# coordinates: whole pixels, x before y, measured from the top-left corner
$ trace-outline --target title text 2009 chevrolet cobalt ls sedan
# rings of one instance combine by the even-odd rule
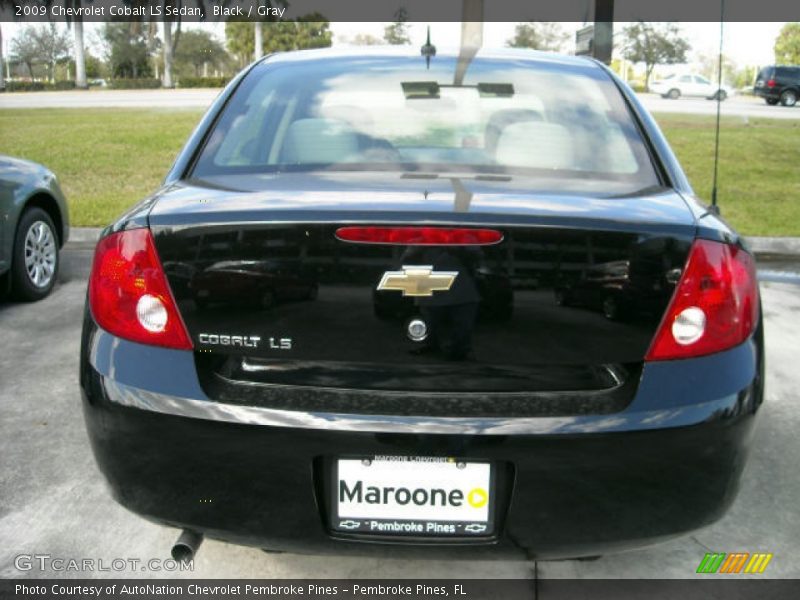
[[[406,50],[344,52],[325,50],[271,56],[251,66],[229,85],[199,124],[160,189],[106,230],[95,251],[83,334],[81,377],[87,426],[97,460],[118,502],[146,518],[202,535],[278,551],[368,553],[379,543],[403,552],[472,556],[574,557],[633,547],[693,530],[720,518],[735,497],[763,390],[762,328],[753,258],[737,234],[698,201],[655,123],[624,84],[594,61],[517,51],[481,52],[469,60],[442,51],[429,62]]]

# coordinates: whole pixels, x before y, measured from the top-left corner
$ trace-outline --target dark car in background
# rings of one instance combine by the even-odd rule
[[[658,322],[663,315],[653,309],[668,302],[682,273],[681,268],[668,269],[664,259],[669,253],[669,248],[663,245],[663,240],[654,240],[650,243],[636,245],[636,256],[625,259],[593,264],[578,272],[562,274],[554,289],[555,301],[559,306],[589,309],[601,312],[608,320],[650,319]]]
[[[28,301],[38,300],[48,295],[56,282],[59,266],[59,251],[69,236],[69,220],[67,203],[54,174],[41,165],[25,160],[0,155],[0,293],[11,290],[16,299]]]
[[[300,262],[294,264],[286,261],[255,260],[251,261],[231,260],[223,260],[208,266],[200,273],[191,278],[189,285],[196,305],[201,309],[216,304],[230,305],[237,302],[244,307],[255,307],[267,309],[280,302],[316,299],[317,287],[313,274],[303,272],[304,268]]]
[[[768,105],[781,104],[788,107],[795,106],[800,96],[800,66],[773,66],[763,67],[759,72],[754,87],[754,93],[758,96],[763,97]]]
[[[80,377],[86,426],[97,462],[118,502],[147,519],[185,530],[174,556],[190,556],[203,536],[280,551],[370,555],[378,544],[397,555],[423,556],[549,558],[589,556],[652,543],[695,530],[720,518],[735,499],[763,392],[763,330],[754,260],[738,234],[698,200],[655,122],[628,87],[598,61],[526,51],[439,52],[426,58],[407,48],[297,51],[269,56],[242,71],[211,106],[158,190],[106,230],[95,250],[82,335]],[[555,291],[568,284],[576,301],[589,297],[588,279],[598,273],[620,288],[626,303],[648,318],[608,319],[601,312],[554,303]],[[273,283],[298,289],[297,301],[262,301]]]
[[[635,309],[631,302],[640,297],[641,291],[633,288],[630,276],[630,260],[621,260],[591,266],[585,270],[577,280],[562,283],[555,288],[555,301],[560,306],[580,306],[602,311],[605,317],[612,320],[631,316]]]

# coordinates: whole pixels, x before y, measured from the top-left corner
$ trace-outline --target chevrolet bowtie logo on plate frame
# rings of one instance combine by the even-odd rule
[[[386,271],[377,287],[378,290],[395,291],[401,291],[403,296],[418,297],[431,297],[435,291],[449,291],[459,272],[439,271],[433,271],[433,266],[403,266],[401,271]]]

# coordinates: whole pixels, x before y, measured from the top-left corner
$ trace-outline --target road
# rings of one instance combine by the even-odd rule
[[[215,89],[191,89],[169,90],[154,89],[134,90],[92,90],[86,91],[21,92],[0,94],[0,109],[49,108],[163,108],[175,109],[184,108],[190,109],[207,108],[221,90]]]
[[[721,115],[728,116],[753,118],[758,117],[781,119],[800,119],[800,104],[794,107],[772,106],[767,105],[762,99],[749,96],[734,96],[721,103]],[[650,113],[671,113],[701,115],[716,115],[716,102],[700,98],[680,98],[676,100],[667,99],[655,94],[640,94],[639,97]]]
[[[51,296],[38,304],[0,303],[0,335],[4,343],[0,355],[0,479],[0,577],[90,577],[94,574],[16,569],[13,559],[20,554],[48,554],[53,557],[103,559],[108,566],[114,558],[165,559],[178,531],[151,524],[119,507],[110,497],[93,460],[83,426],[78,385],[78,350],[84,298],[92,251],[90,245],[68,245],[59,283]],[[767,395],[756,431],[754,449],[744,475],[741,492],[729,513],[720,522],[691,536],[639,551],[600,558],[592,562],[565,561],[537,563],[539,577],[603,578],[608,577],[691,578],[706,551],[761,551],[775,554],[764,577],[800,578],[796,556],[800,546],[800,480],[796,474],[800,458],[800,411],[796,410],[800,373],[797,368],[797,341],[800,337],[798,265],[790,262],[770,267],[769,272],[785,271],[796,275],[762,283],[767,345]],[[534,564],[526,562],[459,562],[383,559],[379,548],[369,559],[266,554],[258,550],[207,540],[197,556],[193,573],[166,573],[176,577],[357,578],[453,577],[458,578],[532,577]],[[126,570],[97,573],[103,576],[142,576],[141,572]]]
[[[87,92],[74,91],[13,93],[0,94],[0,108],[90,108],[94,107],[194,109],[207,107],[220,91],[215,89],[182,89],[178,90],[91,90]],[[722,103],[722,114],[727,116],[748,117],[762,117],[782,119],[800,119],[800,105],[792,108],[766,105],[761,99],[745,96],[735,96]],[[716,102],[695,98],[681,98],[677,100],[668,100],[654,94],[641,94],[640,98],[649,111],[656,113],[674,113],[708,115],[716,115]]]

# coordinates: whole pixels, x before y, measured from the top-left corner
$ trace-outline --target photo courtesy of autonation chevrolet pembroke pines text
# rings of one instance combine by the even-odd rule
[[[800,597],[800,369],[800,4],[793,0],[13,0],[0,0],[0,600],[317,599],[373,600],[792,599]]]

